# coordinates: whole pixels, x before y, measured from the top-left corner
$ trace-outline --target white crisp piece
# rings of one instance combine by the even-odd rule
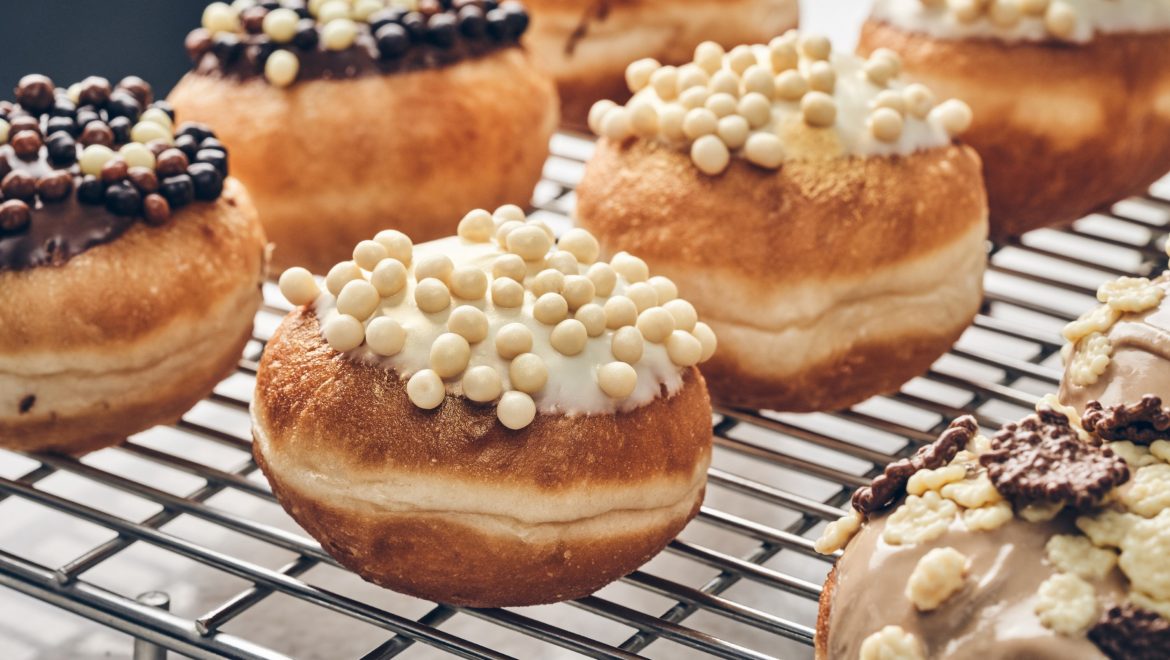
[[[1061,572],[1073,574],[1086,579],[1103,579],[1116,566],[1118,558],[1116,553],[1109,549],[1098,548],[1087,537],[1079,535],[1054,535],[1045,546],[1046,557],[1051,564]]]
[[[1036,607],[1036,612],[1042,624],[1055,632],[1065,635],[1074,635],[1082,633],[1097,619],[1100,608],[1095,591],[1091,584],[1076,575],[1061,573],[1056,573],[1040,585]]]
[[[1120,490],[1120,498],[1130,511],[1147,518],[1156,516],[1170,506],[1170,464],[1158,463],[1139,468],[1129,483]]]
[[[1150,445],[1149,450],[1151,455],[1164,462],[1170,463],[1170,441],[1164,440],[1157,440]]]
[[[1067,341],[1073,344],[1094,333],[1103,333],[1113,326],[1120,317],[1122,313],[1107,305],[1101,305],[1085,313],[1076,320],[1070,322],[1062,329],[1062,334]]]
[[[998,503],[1004,499],[996,489],[985,472],[981,472],[974,478],[947,484],[941,490],[941,495],[967,509],[973,509]]]
[[[1151,452],[1151,448],[1135,444],[1129,441],[1116,441],[1108,444],[1108,447],[1118,455],[1122,457],[1131,468],[1138,468],[1159,463],[1159,458]]]
[[[863,521],[862,515],[855,509],[851,508],[846,514],[837,520],[829,523],[822,534],[815,543],[814,548],[818,553],[830,555],[844,548],[860,528]]]
[[[1083,387],[1095,384],[1109,366],[1113,349],[1112,343],[1109,338],[1099,332],[1095,332],[1080,340],[1074,348],[1070,358],[1067,362],[1066,368],[1070,381],[1074,385]]]
[[[919,611],[930,611],[936,609],[956,593],[962,589],[965,583],[969,564],[968,558],[953,548],[947,547],[932,549],[918,561],[908,580],[905,595]]]
[[[1097,292],[1098,300],[1123,313],[1131,313],[1142,312],[1158,306],[1165,294],[1164,289],[1156,283],[1147,278],[1141,277],[1128,277],[1124,276],[1100,285]]]
[[[1149,519],[1141,519],[1132,526],[1121,542],[1119,565],[1130,581],[1133,588],[1159,600],[1170,600],[1170,508]]]
[[[936,491],[928,491],[921,496],[910,495],[888,518],[883,533],[883,540],[890,545],[911,545],[935,539],[944,534],[959,510],[955,503],[941,497]]]
[[[1055,518],[1064,508],[1064,504],[1060,502],[1032,502],[1019,509],[1018,514],[1021,518],[1029,522],[1036,523],[1049,521]]]
[[[966,510],[962,512],[962,518],[965,525],[970,531],[988,531],[998,528],[1010,521],[1013,517],[1013,511],[1011,505],[1006,501],[1002,501],[995,504]]]
[[[859,660],[925,660],[925,655],[921,643],[914,635],[907,632],[898,626],[889,625],[872,634],[863,641],[859,654]]]
[[[952,464],[933,470],[928,469],[920,470],[911,476],[907,483],[906,490],[909,495],[920,495],[927,491],[938,491],[948,484],[964,480],[968,474],[965,466],[957,464]]]
[[[1076,525],[1096,546],[1118,548],[1135,523],[1142,519],[1138,516],[1130,513],[1106,509],[1092,515],[1081,516],[1076,519]]]

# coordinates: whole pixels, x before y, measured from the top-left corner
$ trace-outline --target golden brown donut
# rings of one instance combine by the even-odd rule
[[[281,276],[281,289],[298,307],[283,321],[262,355],[252,412],[255,456],[283,507],[340,562],[369,581],[410,595],[462,606],[522,606],[581,597],[632,571],[661,550],[700,510],[711,453],[711,409],[704,381],[694,364],[714,349],[709,328],[696,322],[692,307],[670,295],[670,282],[638,275],[646,266],[627,254],[610,264],[596,263],[597,243],[580,230],[566,234],[555,251],[543,225],[485,213],[469,214],[458,236],[412,247],[400,233],[388,232],[358,246],[356,262],[343,262],[327,276],[325,294],[302,268]],[[622,316],[635,311],[635,299],[647,305],[634,319]],[[637,356],[620,348],[633,338]]]
[[[1040,41],[1007,42],[994,38],[942,38],[872,17],[863,28],[858,52],[868,54],[879,48],[890,48],[901,54],[908,74],[941,94],[965,100],[973,108],[974,122],[964,138],[983,157],[993,237],[1003,239],[1038,227],[1065,224],[1129,195],[1141,193],[1170,169],[1170,71],[1162,64],[1170,58],[1170,26],[1161,30],[1097,34],[1086,42]]]
[[[532,11],[532,26],[525,37],[525,43],[540,64],[555,76],[561,99],[562,120],[567,125],[584,131],[589,108],[597,101],[603,99],[625,100],[629,95],[623,76],[627,63],[642,58],[654,58],[665,64],[681,64],[688,61],[695,46],[703,40],[712,40],[728,48],[739,44],[765,41],[797,25],[799,9],[796,0],[600,0],[585,2],[578,0],[525,0]]]
[[[784,118],[769,129],[757,128],[752,140],[764,133],[781,151],[768,167],[755,164],[745,149],[737,149],[720,173],[704,173],[695,148],[655,136],[603,137],[589,163],[578,191],[578,221],[605,244],[624,244],[678,284],[720,336],[721,350],[703,368],[715,399],[723,404],[800,411],[836,409],[893,389],[924,370],[955,341],[979,308],[985,259],[986,205],[976,154],[970,149],[934,135],[937,146],[889,155],[843,155],[847,140],[862,140],[868,110],[842,103],[835,129],[807,127],[795,102],[775,101],[774,111]],[[840,61],[838,81],[857,81],[859,63]],[[596,118],[603,134],[624,119],[612,114]],[[907,118],[907,130],[927,131],[928,121]],[[922,131],[903,139],[926,139]]]
[[[196,53],[197,67],[178,84],[169,97],[181,117],[216,125],[225,143],[232,147],[234,172],[248,185],[274,248],[274,263],[282,268],[301,263],[321,272],[347,255],[355,242],[385,227],[395,227],[423,240],[452,233],[454,219],[468,208],[527,202],[540,178],[549,139],[559,120],[554,83],[514,41],[451,55],[452,60],[411,60],[413,50],[398,60],[380,61],[365,21],[358,21],[358,38],[348,49],[303,51],[291,45],[279,52],[296,52],[301,60],[299,78],[284,87],[268,82],[258,70],[218,64],[214,50]],[[257,41],[268,38],[263,34],[250,37]]]
[[[250,334],[266,266],[264,235],[243,185],[229,177],[215,200],[197,200],[170,208],[165,200],[186,175],[166,176],[167,168],[187,161],[178,150],[160,146],[157,167],[137,166],[129,171],[134,181],[162,188],[147,204],[168,206],[168,218],[114,214],[104,206],[71,198],[47,199],[48,185],[41,183],[41,195],[31,204],[29,225],[25,229],[0,231],[0,285],[6,302],[0,314],[0,446],[15,450],[81,453],[112,444],[157,424],[175,421],[233,369]],[[14,157],[11,143],[0,147],[0,161],[18,172],[40,172],[41,182],[54,175],[46,160],[29,163]],[[106,172],[149,154],[145,146],[133,142],[118,155],[107,154]],[[110,96],[109,82],[94,77],[82,83],[83,93]],[[92,166],[93,150],[80,151],[83,171]],[[81,186],[91,185],[75,170],[67,176]],[[125,87],[114,88],[112,104],[118,100]],[[128,183],[107,185],[107,206],[114,188]],[[105,124],[105,108],[100,105],[102,119],[90,125]],[[41,251],[42,240],[57,247]],[[9,208],[0,207],[1,219]]]

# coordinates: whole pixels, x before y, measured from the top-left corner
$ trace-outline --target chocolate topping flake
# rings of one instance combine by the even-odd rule
[[[1156,440],[1170,436],[1170,408],[1163,406],[1160,397],[1147,393],[1138,403],[1104,407],[1097,401],[1088,402],[1082,419],[1085,430],[1109,441],[1130,441],[1136,444],[1145,445],[1151,444]]]
[[[1088,633],[1089,638],[1097,645],[1100,650],[1112,660],[1156,660],[1165,659],[1170,651],[1170,621],[1150,611],[1126,602],[1125,605],[1112,607],[1103,615],[1101,619]]]
[[[890,505],[903,495],[910,477],[921,470],[939,468],[949,463],[959,451],[965,448],[978,431],[978,426],[973,416],[967,415],[955,419],[934,443],[921,447],[913,456],[896,461],[888,465],[882,474],[873,479],[870,486],[859,488],[854,494],[852,500],[853,507],[863,514],[873,513]]]
[[[979,457],[981,464],[986,467],[988,476],[1001,494],[1019,504],[1038,501],[1067,504],[1082,509],[1092,506],[1113,488],[1126,482],[1130,475],[1127,463],[1108,448],[1087,443],[1079,439],[1077,431],[1071,427],[1068,417],[1049,408],[1042,408],[1036,413],[1028,416],[1019,422],[1006,425],[991,441],[991,450]]]

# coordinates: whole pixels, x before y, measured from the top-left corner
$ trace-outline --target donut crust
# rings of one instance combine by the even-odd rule
[[[404,383],[394,371],[344,358],[324,343],[314,311],[294,309],[273,336],[262,359],[253,407],[254,453],[280,501],[294,519],[344,565],[374,583],[418,597],[462,606],[514,606],[546,603],[584,596],[640,566],[663,548],[699,512],[711,450],[711,409],[702,377],[694,367],[685,372],[683,387],[673,396],[624,414],[570,417],[541,414],[525,429],[512,432],[497,421],[494,410],[451,395],[434,411],[419,410],[407,397]]]
[[[908,76],[925,82],[939,98],[956,97],[969,103],[975,120],[963,137],[983,157],[993,238],[1004,239],[1038,227],[1066,224],[1132,194],[1141,194],[1170,169],[1170,70],[1163,64],[1170,60],[1170,33],[1099,35],[1084,45],[1041,43],[1010,44],[986,39],[947,40],[905,31],[870,19],[863,27],[858,51],[864,55],[882,46],[900,53]]]
[[[507,203],[526,205],[541,175],[550,137],[559,120],[553,80],[535,67],[523,49],[509,48],[443,68],[342,80],[309,80],[281,89],[259,79],[244,81],[188,73],[169,96],[180,118],[211,124],[232,151],[232,170],[248,187],[274,246],[274,267],[282,270],[295,264],[323,274],[338,261],[350,259],[354,244],[392,227],[421,242],[451,234],[468,208],[494,208]]]
[[[670,276],[719,336],[719,349],[703,369],[716,400],[727,405],[802,411],[837,409],[894,389],[921,372],[950,347],[978,310],[985,262],[986,206],[976,154],[961,144],[894,157],[790,161],[777,171],[761,170],[736,157],[720,177],[703,176],[685,153],[653,141],[630,139],[621,144],[602,139],[578,189],[578,221],[606,246],[619,246],[645,259],[653,271]]]

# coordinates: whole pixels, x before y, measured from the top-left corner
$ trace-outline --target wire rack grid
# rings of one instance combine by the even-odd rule
[[[1067,229],[1038,231],[992,251],[984,307],[954,350],[897,392],[833,414],[793,415],[751,410],[718,410],[714,420],[715,451],[706,503],[695,521],[657,559],[595,595],[569,603],[534,608],[466,609],[419,601],[368,586],[343,570],[280,511],[251,457],[246,413],[259,353],[285,310],[271,284],[251,342],[235,373],[173,427],[154,429],[84,458],[0,453],[0,584],[137,639],[134,657],[159,657],[165,648],[193,657],[428,657],[445,654],[474,658],[589,656],[601,658],[660,657],[809,658],[822,579],[833,561],[815,554],[811,543],[825,523],[840,516],[850,494],[890,461],[931,440],[955,416],[970,413],[990,429],[1021,415],[1059,382],[1060,327],[1090,306],[1097,284],[1119,275],[1147,275],[1164,266],[1163,234],[1170,224],[1170,180],[1141,195],[1079,221]],[[576,185],[593,144],[580,136],[560,134],[534,197],[534,213],[561,231],[569,225]],[[78,532],[65,539],[37,533],[55,520]]]

